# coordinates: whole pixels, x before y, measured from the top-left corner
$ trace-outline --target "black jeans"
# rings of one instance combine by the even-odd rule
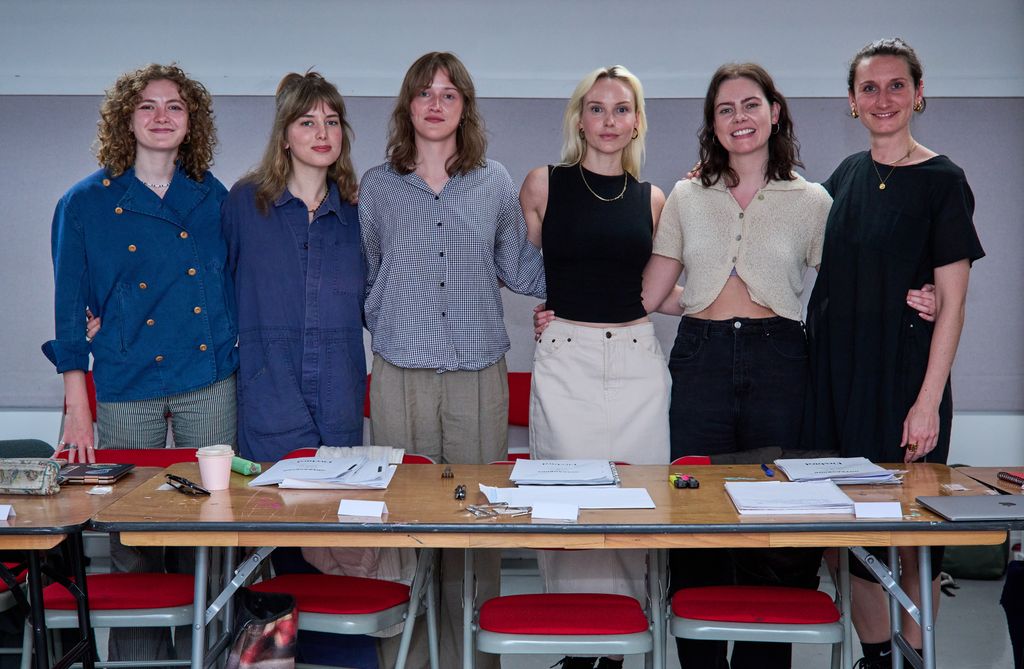
[[[710,455],[714,463],[767,463],[798,446],[807,372],[807,344],[802,323],[777,317],[765,319],[734,318],[724,322],[683,318],[668,362],[673,383],[670,410],[671,456]],[[683,587],[740,584],[817,588],[822,548],[764,550],[748,549],[684,549],[670,551],[671,593]],[[791,648],[788,643],[736,642],[731,663],[726,658],[727,642],[677,639],[681,667],[719,669],[790,668]]]
[[[715,456],[767,448],[782,450],[794,448],[799,440],[807,373],[807,351],[806,336],[801,323],[782,318],[754,319],[737,318],[726,321],[707,321],[684,317],[668,361],[673,384],[670,410],[671,458],[694,454]]]

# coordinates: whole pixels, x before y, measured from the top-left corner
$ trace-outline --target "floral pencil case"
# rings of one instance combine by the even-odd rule
[[[46,458],[0,458],[0,494],[37,495],[52,495],[60,491],[59,480],[60,463],[54,460]]]

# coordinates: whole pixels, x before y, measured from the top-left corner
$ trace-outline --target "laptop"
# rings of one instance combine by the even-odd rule
[[[1016,520],[1024,519],[1024,496],[997,494],[995,495],[946,496],[918,496],[917,502],[945,519],[953,521]]]
[[[134,468],[135,464],[98,464],[75,463],[62,465],[59,474],[59,483],[64,484],[107,484],[116,482]]]

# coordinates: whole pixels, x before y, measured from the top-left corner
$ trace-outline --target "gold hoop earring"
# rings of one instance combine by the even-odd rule
[[[631,139],[634,140],[638,139],[639,135],[639,133],[638,128],[634,127],[632,134]]]
[[[850,116],[855,119],[859,118],[859,114],[856,108],[857,107],[851,106],[850,109]]]
[[[924,106],[923,102],[924,101],[919,99],[913,106],[913,110],[918,113],[922,112],[924,110]]]
[[[579,139],[584,140],[585,140],[585,134],[582,128],[578,128],[578,133]]]

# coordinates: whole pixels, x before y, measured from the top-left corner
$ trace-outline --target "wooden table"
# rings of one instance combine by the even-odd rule
[[[89,623],[81,532],[95,514],[119,498],[153,477],[158,470],[154,468],[140,468],[131,472],[112,486],[114,491],[105,495],[88,495],[91,485],[64,485],[57,495],[47,496],[0,495],[0,504],[11,504],[17,514],[5,521],[0,521],[0,549],[28,551],[28,576],[29,602],[42,603],[42,569],[46,551],[68,539],[72,573],[82,592],[78,600],[79,628],[83,639],[55,663],[54,667],[67,667],[78,657],[85,667],[92,667],[95,659],[94,640]],[[47,667],[45,616],[42,605],[31,605],[30,609],[36,650],[35,667],[41,669]]]
[[[739,517],[722,486],[728,480],[768,481],[758,466],[632,466],[619,468],[623,487],[646,487],[658,508],[643,510],[581,510],[578,523],[535,523],[528,517],[482,520],[460,511],[468,504],[485,502],[477,484],[508,486],[509,465],[452,465],[454,478],[442,479],[442,465],[401,465],[387,491],[313,491],[246,487],[246,478],[233,473],[230,489],[197,498],[158,489],[163,477],[145,483],[93,517],[95,529],[121,532],[121,541],[130,545],[211,547],[322,546],[440,547],[474,549],[519,548],[666,549],[670,548],[823,546],[828,547],[970,545],[1002,543],[1011,523],[949,523],[916,504],[918,495],[939,494],[942,484],[960,483],[970,494],[982,494],[985,486],[942,465],[912,464],[902,486],[851,486],[844,489],[856,501],[900,501],[904,512],[903,519],[859,520],[844,515]],[[930,601],[931,553],[923,547],[918,551],[925,594],[918,616],[925,634],[924,666],[934,668],[934,643]],[[341,498],[385,500],[389,513],[384,522],[345,522],[336,515]],[[701,488],[677,490],[668,484],[669,473],[697,474]],[[169,471],[198,480],[197,464],[175,464]],[[197,571],[197,624],[207,598]],[[453,499],[453,488],[464,483],[469,491],[464,502]],[[193,647],[193,667],[202,667],[202,646]]]

